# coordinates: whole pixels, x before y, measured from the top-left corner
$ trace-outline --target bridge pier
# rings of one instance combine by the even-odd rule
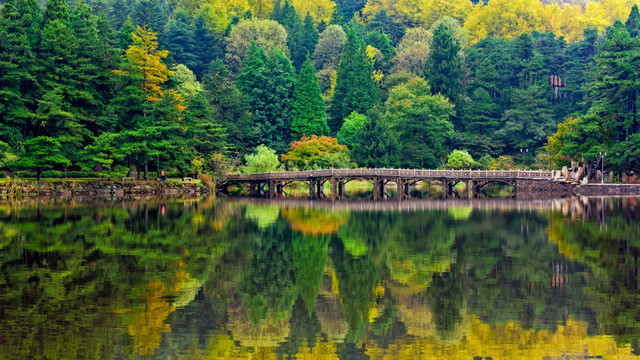
[[[284,183],[281,182],[276,185],[276,190],[277,196],[281,197],[282,196],[284,195]]]
[[[251,196],[255,196],[259,195],[259,182],[250,182],[249,187],[250,185],[250,194]]]
[[[268,183],[268,196],[270,199],[275,197],[275,183],[273,180],[269,180]]]
[[[338,188],[338,182],[335,178],[331,178],[330,180],[331,190],[331,199],[332,201],[337,199],[338,197],[339,199]]]
[[[318,199],[322,199],[324,196],[324,182],[327,180],[319,179],[316,182],[316,189],[317,187],[316,194]]]
[[[343,198],[345,195],[345,181],[343,180],[339,180],[338,183],[338,196],[339,198]]]
[[[312,178],[310,179],[309,180],[309,195],[310,199],[315,199],[316,197],[316,180]]]

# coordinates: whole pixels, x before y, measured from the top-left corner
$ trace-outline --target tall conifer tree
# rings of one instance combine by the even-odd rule
[[[291,131],[293,140],[297,140],[306,135],[309,136],[313,135],[324,136],[329,134],[329,130],[326,119],[325,107],[321,92],[315,72],[315,68],[309,56],[308,56],[301,69],[295,84],[293,98]]]
[[[356,34],[353,29],[350,29],[347,35],[347,40],[341,58],[337,72],[337,81],[333,98],[331,101],[330,114],[330,121],[329,125],[332,132],[337,132],[342,125],[343,119],[354,111],[361,113],[365,113],[374,105],[379,102],[379,92],[376,81],[373,78],[373,63],[366,53],[366,48],[364,42]]]
[[[433,93],[441,93],[446,97],[455,105],[460,105],[460,96],[462,88],[463,63],[459,53],[461,48],[450,29],[444,24],[440,24],[434,31],[431,47],[431,53],[427,64],[426,75]]]

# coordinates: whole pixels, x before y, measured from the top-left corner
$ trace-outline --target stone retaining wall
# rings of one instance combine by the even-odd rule
[[[36,182],[32,181],[10,181],[6,183],[0,183],[0,196],[14,195],[41,196],[112,196],[135,195],[166,195],[189,194],[195,195],[207,193],[211,191],[199,183],[185,182],[134,181],[77,180],[61,180],[57,181]]]
[[[575,193],[579,195],[588,196],[640,196],[640,184],[586,184],[588,185],[577,186],[575,189]]]
[[[568,197],[574,195],[573,185],[569,183],[555,181],[537,180],[518,180],[516,186],[516,196],[518,199],[533,200]]]

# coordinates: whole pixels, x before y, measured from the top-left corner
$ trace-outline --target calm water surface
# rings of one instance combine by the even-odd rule
[[[0,359],[406,359],[584,359],[588,358],[631,359],[640,353],[640,199],[574,199],[543,202],[487,201],[422,201],[398,203],[355,203],[231,201],[198,200],[0,205]]]

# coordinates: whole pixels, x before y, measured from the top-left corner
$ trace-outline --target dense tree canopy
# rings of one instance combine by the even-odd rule
[[[595,161],[600,151],[615,154],[609,170],[640,171],[639,122],[637,111],[640,13],[633,0],[602,0],[583,2],[525,0],[457,1],[326,0],[317,2],[269,0],[85,1],[51,0],[42,6],[35,0],[6,0],[0,11],[0,139],[11,150],[2,167],[8,169],[26,153],[25,141],[42,136],[57,140],[70,169],[91,171],[101,169],[119,174],[144,168],[191,171],[192,161],[221,152],[240,159],[261,143],[284,155],[293,141],[307,135],[337,135],[352,112],[367,115],[361,127],[347,126],[340,136],[350,147],[357,166],[444,166],[445,155],[456,149],[467,150],[475,159],[513,155],[526,147],[535,155],[553,149],[552,159]],[[384,154],[371,147],[374,143],[386,149]],[[571,125],[557,127],[570,117]]]

